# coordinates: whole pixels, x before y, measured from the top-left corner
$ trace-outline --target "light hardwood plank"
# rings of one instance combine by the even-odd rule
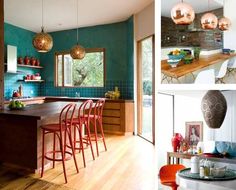
[[[18,171],[16,169],[12,170],[1,166],[0,171],[0,189],[35,189],[39,190],[46,189],[64,189],[69,190],[73,189],[80,190],[80,189],[87,190],[154,190],[157,179],[155,169],[156,164],[154,150],[154,146],[150,143],[137,136],[106,136],[106,140],[108,151],[104,151],[103,143],[99,143],[100,156],[93,161],[90,150],[86,149],[85,153],[87,163],[87,167],[83,168],[82,156],[78,152],[77,157],[80,172],[77,175],[74,165],[73,160],[66,162],[68,183],[64,185],[64,177],[61,163],[58,163],[54,169],[50,169],[46,171],[43,178],[40,178],[38,174],[17,175]],[[11,171],[7,178],[5,173]]]

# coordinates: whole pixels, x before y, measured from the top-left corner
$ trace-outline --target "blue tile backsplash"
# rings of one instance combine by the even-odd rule
[[[19,85],[22,84],[24,96],[32,96],[30,97],[36,96],[40,96],[40,85],[42,84],[38,83],[27,83],[19,81],[17,81],[23,79],[23,75],[24,76],[28,74],[32,74],[39,73],[39,71],[38,69],[24,68],[18,68],[18,69],[20,72],[16,74],[9,73],[5,73],[4,78],[4,94],[5,98],[7,98],[11,97],[14,90],[18,90]]]
[[[41,95],[52,96],[65,96],[74,97],[77,91],[78,92],[79,92],[81,97],[104,97],[105,93],[105,92],[109,91],[114,90],[115,86],[119,86],[118,87],[121,93],[121,98],[126,99],[133,99],[133,81],[106,81],[105,86],[104,88],[70,88],[54,87],[54,83],[52,82],[45,82],[43,85],[42,83],[40,93]]]

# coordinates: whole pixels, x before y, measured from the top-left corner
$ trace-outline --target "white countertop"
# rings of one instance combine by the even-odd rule
[[[176,181],[179,186],[179,189],[184,190],[236,190],[236,180],[220,181],[211,181],[195,180],[183,178],[178,176],[178,173],[176,176]]]

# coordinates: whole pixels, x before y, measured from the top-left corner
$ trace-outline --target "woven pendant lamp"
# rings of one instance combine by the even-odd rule
[[[33,39],[32,42],[32,43],[34,47],[38,52],[42,52],[43,53],[47,52],[51,50],[53,46],[53,40],[50,34],[48,34],[44,32],[43,19],[43,0],[42,1],[42,23],[41,32],[36,34]]]
[[[70,53],[71,57],[74,59],[82,59],[84,58],[86,53],[84,47],[83,48],[80,44],[79,46],[78,39],[78,0],[77,1],[77,44],[71,48]]]
[[[201,105],[201,109],[203,114],[203,116],[209,128],[215,129],[220,128],[225,118],[227,110],[227,103],[225,98],[223,94],[218,90],[209,90],[204,96],[202,99]]]

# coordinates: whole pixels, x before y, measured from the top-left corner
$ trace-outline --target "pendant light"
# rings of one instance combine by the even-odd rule
[[[220,128],[225,118],[227,110],[227,102],[223,94],[218,90],[209,90],[204,96],[202,99],[201,104],[201,109],[205,120],[207,125],[211,128],[215,129]]]
[[[188,25],[192,23],[195,17],[195,13],[191,5],[188,4],[183,2],[183,0],[181,0],[181,2],[177,4],[172,8],[171,13],[171,17],[175,24],[180,25]]]
[[[36,34],[33,39],[32,42],[34,47],[38,52],[42,52],[43,53],[47,52],[51,50],[53,46],[53,40],[51,36],[51,35],[48,34],[44,32],[44,28],[43,24],[44,26],[43,17],[44,19],[43,14],[43,0],[42,1],[42,23],[41,32]]]
[[[229,19],[224,16],[222,16],[224,17],[219,20],[218,28],[222,31],[225,31],[229,29],[231,25],[231,23],[230,19]],[[224,6],[225,4],[225,0],[224,1]]]
[[[209,30],[214,29],[216,28],[218,24],[218,20],[215,14],[209,12],[209,4],[210,4],[209,0],[208,1],[208,13],[205,13],[201,18],[201,25],[203,29],[207,29]]]
[[[78,0],[77,1],[77,44],[71,48],[70,53],[71,57],[74,59],[83,59],[85,56],[85,50],[80,44],[79,46],[78,39]]]

